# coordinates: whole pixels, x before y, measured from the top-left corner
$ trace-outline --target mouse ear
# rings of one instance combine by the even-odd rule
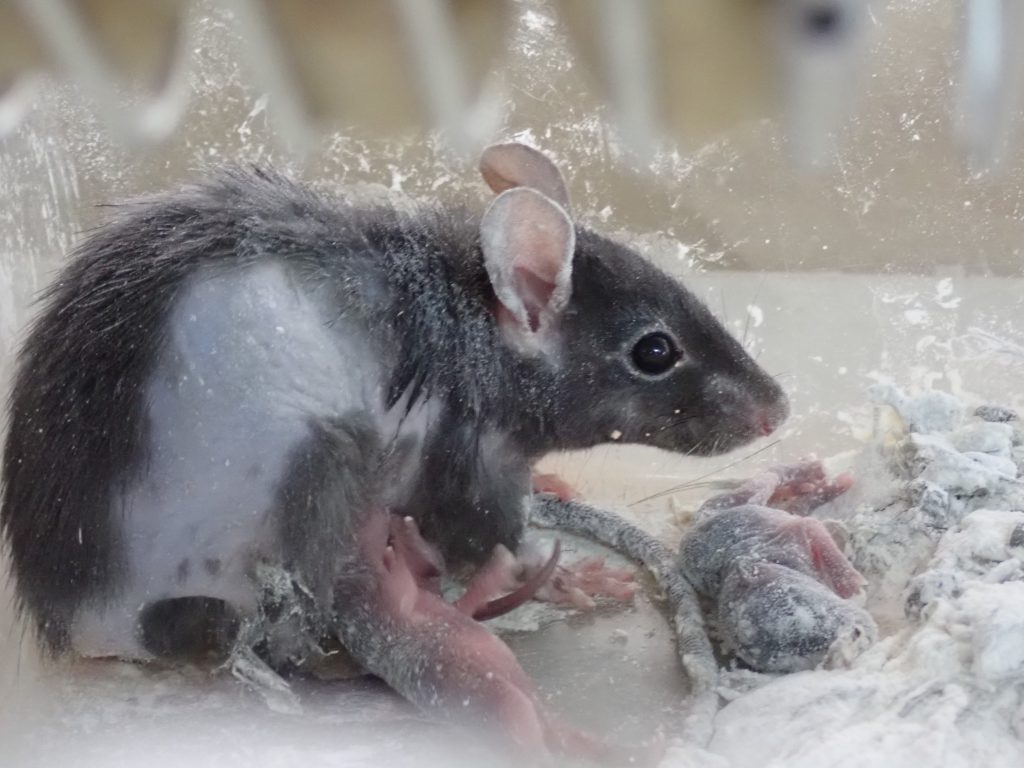
[[[529,347],[541,342],[554,321],[566,306],[570,298],[572,261],[575,248],[575,229],[566,212],[556,202],[530,188],[514,188],[500,194],[484,214],[480,227],[484,264],[500,304],[498,316],[501,327]]]
[[[493,191],[499,194],[516,187],[525,187],[536,190],[559,204],[571,218],[572,211],[567,188],[564,178],[559,170],[547,156],[535,149],[519,143],[494,144],[485,149],[480,158],[480,170],[484,180]]]

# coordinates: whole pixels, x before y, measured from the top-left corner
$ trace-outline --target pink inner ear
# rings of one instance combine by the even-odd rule
[[[528,218],[520,222],[514,233],[511,244],[514,255],[513,278],[516,289],[528,313],[531,330],[537,332],[541,314],[548,306],[554,293],[559,272],[563,268],[565,234],[560,231],[562,221],[548,222],[543,214],[548,212],[542,209],[535,212],[527,212]]]
[[[530,330],[536,332],[539,328],[540,316],[550,300],[555,288],[554,284],[545,280],[526,268],[518,266],[514,268],[514,278],[516,282],[517,290],[527,311]]]
[[[498,196],[481,221],[481,234],[485,265],[497,296],[511,312],[520,328],[517,332],[531,334],[542,330],[545,319],[560,312],[569,298],[570,288],[571,261],[575,242],[575,231],[565,212],[555,203],[536,191],[525,189],[512,189]]]

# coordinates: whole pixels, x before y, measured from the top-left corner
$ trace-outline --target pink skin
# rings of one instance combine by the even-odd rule
[[[557,565],[554,556],[545,557],[538,547],[525,544],[522,548],[523,556],[517,559],[503,548],[498,549],[478,577],[485,573],[487,577],[476,588],[471,584],[468,591],[478,589],[489,591],[492,595],[504,590],[516,590],[507,598],[529,591],[530,598],[562,606],[584,610],[593,609],[596,604],[595,597],[607,597],[621,601],[631,600],[636,593],[635,570],[628,568],[610,568],[605,566],[604,558],[597,556],[584,558],[569,566]],[[496,614],[489,613],[486,617],[475,613],[476,618],[489,618]]]
[[[838,475],[833,482],[829,482],[820,461],[810,458],[793,465],[778,467],[771,472],[778,477],[778,483],[767,502],[767,506],[786,510],[795,514],[805,515],[847,491],[853,484],[853,477],[846,473]]]
[[[541,568],[533,572],[521,586],[499,598],[490,599],[491,595],[503,591],[518,567],[518,562],[507,549],[501,546],[497,547],[490,561],[474,576],[463,595],[454,603],[455,607],[477,620],[482,621],[502,615],[530,600],[549,582],[556,571],[561,551],[560,542],[556,541],[551,556]]]
[[[511,611],[534,597],[536,593],[554,574],[560,554],[560,543],[556,541],[552,554],[544,564],[519,585],[514,576],[522,569],[513,555],[503,546],[496,547],[491,559],[474,575],[462,596],[452,604],[455,608],[479,621],[497,617]],[[389,531],[390,546],[408,568],[420,588],[440,596],[440,578],[444,570],[443,559],[438,551],[421,536],[413,518],[391,516]],[[514,590],[497,598],[493,597],[510,589]]]
[[[448,717],[474,718],[494,728],[525,755],[551,762],[556,755],[612,764],[654,764],[664,751],[659,742],[635,752],[617,748],[552,719],[542,709],[537,690],[508,647],[470,615],[489,605],[489,598],[508,559],[500,554],[471,581],[464,596],[454,605],[444,601],[436,589],[437,567],[436,551],[420,537],[414,523],[377,512],[367,522],[360,537],[363,552],[375,574],[378,610],[390,629],[389,647],[413,649],[416,659],[430,658],[432,662],[417,666],[419,677],[412,681],[398,674],[409,692],[432,691],[422,702],[411,695],[414,703]]]
[[[535,599],[582,610],[595,608],[597,597],[607,597],[621,601],[629,601],[636,595],[635,572],[628,568],[606,568],[602,557],[587,557],[569,566],[560,566],[555,570],[554,577],[534,595]],[[563,501],[572,501],[581,498],[579,492],[556,474],[534,473],[532,477],[533,492],[537,494],[551,494]],[[537,570],[535,555],[522,564],[523,577]]]
[[[555,474],[545,473],[534,473],[532,477],[533,492],[536,494],[551,494],[563,501],[570,501],[579,499],[581,496],[578,491],[559,476]]]
[[[595,597],[608,597],[621,601],[631,600],[636,593],[635,572],[627,568],[606,568],[602,556],[584,558],[570,566],[559,566],[560,545],[556,542],[553,555],[541,560],[538,552],[532,552],[525,560],[518,560],[504,547],[497,547],[488,562],[477,573],[467,587],[466,593],[455,602],[457,608],[479,620],[485,620],[507,613],[530,599],[534,599],[584,610],[595,608]],[[393,547],[398,548],[423,587],[428,585],[439,594],[439,578],[443,570],[443,561],[439,552],[421,537],[413,519],[393,516],[390,531]],[[491,599],[503,592],[510,592],[502,597]]]
[[[852,486],[853,478],[845,473],[829,481],[819,460],[812,457],[791,465],[779,466],[750,480],[734,491],[709,499],[698,514],[712,514],[746,505],[765,507],[785,513],[770,517],[783,547],[786,542],[807,553],[809,564],[821,581],[843,598],[848,598],[859,593],[865,581],[848,561],[825,524],[816,518],[806,516],[817,508],[842,494]],[[770,515],[769,510],[764,510],[764,516]]]
[[[813,518],[796,518],[791,521],[783,524],[779,534],[798,538],[810,556],[811,564],[822,583],[831,588],[836,594],[845,599],[852,597],[860,592],[866,582],[859,572],[851,565],[824,524],[820,520]]]
[[[798,515],[805,515],[848,490],[853,484],[853,477],[846,473],[838,475],[834,481],[829,482],[820,461],[811,458],[790,466],[780,467],[772,471],[780,480],[767,502],[768,506],[785,510]],[[860,592],[866,582],[859,572],[850,564],[825,525],[816,518],[805,517],[785,524],[782,535],[799,537],[810,556],[812,565],[822,581],[842,598],[849,598]]]
[[[398,556],[405,564],[422,588],[428,588],[440,595],[440,578],[444,570],[443,558],[439,552],[421,536],[414,520],[408,517],[390,516],[390,541]]]
[[[592,556],[580,560],[567,567],[559,566],[550,581],[539,589],[535,595],[536,599],[583,610],[593,609],[596,604],[595,597],[607,597],[624,602],[632,600],[636,593],[635,572],[632,568],[610,568],[605,566],[605,558],[598,556]]]

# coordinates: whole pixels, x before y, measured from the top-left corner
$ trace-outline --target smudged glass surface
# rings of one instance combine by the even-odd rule
[[[1016,139],[999,170],[980,175],[969,172],[953,138],[958,19],[955,4],[932,0],[874,4],[869,55],[852,118],[837,137],[838,150],[829,166],[809,174],[789,166],[778,127],[767,121],[740,125],[711,144],[665,151],[642,164],[626,152],[547,4],[521,2],[513,48],[494,72],[508,99],[501,137],[522,139],[549,151],[565,171],[582,222],[632,244],[697,291],[791,393],[794,415],[779,435],[726,457],[698,461],[622,445],[549,458],[544,467],[559,472],[596,504],[627,509],[636,521],[674,545],[687,512],[704,496],[708,480],[748,476],[764,465],[814,452],[827,456],[858,447],[872,424],[865,388],[876,381],[945,389],[965,398],[1020,407],[1024,352],[1021,263],[1024,234],[1024,156]],[[182,183],[223,161],[248,161],[279,165],[324,187],[367,200],[387,195],[482,204],[486,198],[472,162],[450,154],[430,136],[371,136],[355,128],[326,135],[309,155],[299,159],[275,138],[273,103],[251,85],[231,19],[213,3],[201,4],[193,22],[193,100],[183,125],[159,147],[131,150],[112,143],[90,105],[72,86],[47,86],[26,122],[0,144],[0,384],[6,392],[18,343],[33,315],[33,300],[84,233],[104,219],[103,205]],[[153,759],[154,750],[202,765],[373,764],[431,759],[451,763],[433,728],[375,686],[304,683],[310,714],[300,721],[276,715],[230,681],[96,664],[54,670],[40,664],[12,622],[9,597],[0,604],[0,739],[15,765],[51,765],[75,755],[83,765],[109,765]],[[652,723],[673,718],[684,689],[665,617],[646,598],[631,610],[579,617],[506,636],[555,709],[626,740],[648,734]],[[481,755],[468,745],[458,758],[477,765]],[[641,501],[678,485],[682,492]]]

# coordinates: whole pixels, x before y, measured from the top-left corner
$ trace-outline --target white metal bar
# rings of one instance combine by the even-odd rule
[[[31,108],[37,92],[40,78],[28,75],[22,75],[7,90],[0,95],[0,139],[14,131],[21,123]]]
[[[126,143],[153,142],[161,140],[171,133],[177,125],[188,103],[187,59],[180,38],[172,60],[171,70],[160,92],[136,104],[125,104],[116,86],[116,79],[97,44],[69,0],[16,0],[23,15],[67,77],[80,85],[87,94],[96,101],[100,113],[118,137]]]
[[[464,126],[469,112],[468,89],[449,7],[446,0],[392,0],[410,48],[418,83],[433,122],[448,138],[450,143],[458,147],[468,146],[472,140]]]
[[[299,88],[287,63],[286,57],[273,32],[262,0],[220,0],[223,4],[233,12],[245,42],[247,61],[259,85],[267,90],[271,98],[269,114],[293,149],[301,153],[309,149],[316,137],[308,119]]]
[[[1019,48],[1023,14],[1018,0],[967,0],[965,11],[964,41],[958,109],[959,113],[958,128],[970,163],[975,170],[983,170],[995,164],[1004,147],[1013,110],[1018,105],[1019,69],[1021,62]]]
[[[607,62],[607,77],[610,96],[624,139],[642,155],[648,155],[653,151],[656,139],[656,106],[654,94],[653,69],[650,54],[652,47],[650,33],[650,8],[647,0],[601,0],[596,5],[603,54]]]

